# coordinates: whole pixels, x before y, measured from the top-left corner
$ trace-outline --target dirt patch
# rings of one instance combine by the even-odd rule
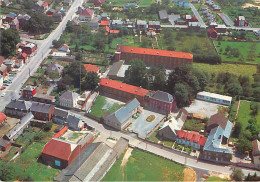
[[[217,177],[227,180],[231,180],[230,175],[226,174],[211,172],[209,172],[211,178],[212,177]]]
[[[260,6],[248,3],[246,3],[241,7],[245,9],[251,7],[255,7],[259,9],[260,9]]]
[[[196,180],[196,173],[193,169],[189,168],[184,168],[183,173],[184,173],[184,177],[183,181],[190,181],[195,182]]]
[[[131,148],[129,147],[126,152],[122,160],[121,167],[125,166],[128,160],[131,155],[131,153],[133,149],[134,148]]]

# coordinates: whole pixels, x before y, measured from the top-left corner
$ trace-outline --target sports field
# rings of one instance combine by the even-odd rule
[[[131,154],[125,166],[121,166],[123,155],[121,157],[114,165],[102,180],[103,181],[183,181],[183,174],[184,166],[175,163],[169,160],[164,159],[146,152],[136,149],[134,149]]]

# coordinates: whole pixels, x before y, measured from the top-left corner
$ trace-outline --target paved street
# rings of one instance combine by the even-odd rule
[[[197,10],[192,3],[189,3],[192,11],[193,11],[194,14],[197,18],[201,25],[201,28],[206,28],[207,27],[203,20],[199,14]]]
[[[18,99],[19,97],[19,90],[29,77],[29,71],[31,75],[35,72],[41,63],[44,58],[48,55],[51,50],[50,48],[52,45],[52,41],[54,40],[58,40],[66,26],[68,20],[70,20],[73,14],[77,11],[77,7],[81,5],[83,2],[83,0],[75,0],[64,18],[57,28],[51,33],[47,39],[39,41],[35,40],[30,41],[34,43],[37,43],[37,51],[35,55],[36,56],[31,57],[29,64],[25,65],[22,69],[17,75],[10,86],[5,91],[6,95],[5,96],[0,98],[0,111],[3,111],[5,107],[10,101],[12,99]],[[29,39],[21,39],[24,40],[28,40],[29,42]]]
[[[83,113],[80,115],[78,112],[72,111],[73,113],[83,119],[87,124],[88,125],[94,128],[100,132],[101,138],[106,138],[110,136],[117,138],[123,137],[128,139],[130,141],[130,145],[133,145],[137,147],[155,154],[163,157],[191,167],[197,168],[214,172],[229,174],[231,174],[232,171],[231,171],[229,166],[221,166],[204,162],[200,162],[195,159],[185,157],[176,152],[175,154],[172,150],[164,150],[157,146],[154,146],[137,138],[134,134],[129,134],[118,131],[114,131],[113,129],[110,129],[99,123],[93,120],[82,115]],[[256,171],[252,170],[243,169],[243,171],[246,175],[249,173],[254,174],[255,172]],[[258,175],[260,175],[260,172],[257,172]]]
[[[217,15],[219,15],[222,20],[223,20],[226,25],[226,26],[233,27],[234,27],[234,22],[228,17],[230,16],[228,16],[224,13],[220,13]]]

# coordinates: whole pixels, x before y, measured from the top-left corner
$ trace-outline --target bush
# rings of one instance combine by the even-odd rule
[[[151,122],[155,119],[155,115],[151,115],[149,116],[148,116],[146,120],[147,122]]]
[[[49,131],[52,127],[53,123],[51,122],[47,122],[44,127],[44,131]]]

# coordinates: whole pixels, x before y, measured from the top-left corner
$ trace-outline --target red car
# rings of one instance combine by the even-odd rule
[[[7,88],[3,86],[0,90],[3,90]]]

